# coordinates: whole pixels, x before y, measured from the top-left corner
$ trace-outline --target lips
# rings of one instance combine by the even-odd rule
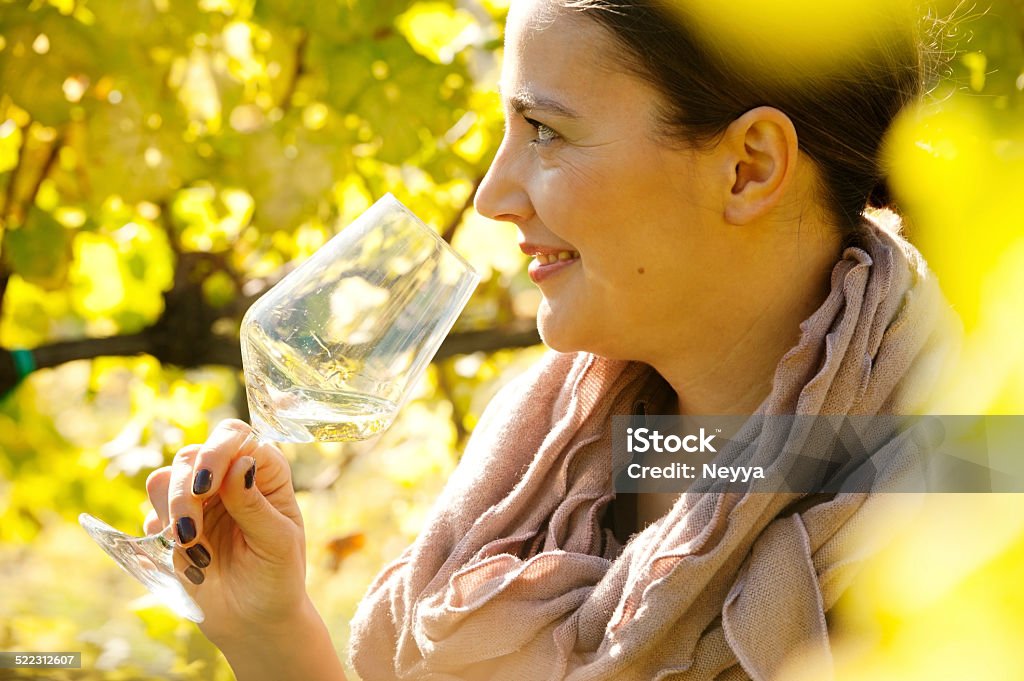
[[[539,253],[535,256],[538,261],[545,265],[552,264],[556,262],[576,259],[580,258],[578,252],[566,250],[548,254],[543,253]]]
[[[574,250],[562,247],[548,246],[526,243],[521,243],[520,247],[523,252],[534,257],[528,269],[528,274],[533,282],[539,284],[559,272],[570,267],[578,262],[580,258],[579,252]]]

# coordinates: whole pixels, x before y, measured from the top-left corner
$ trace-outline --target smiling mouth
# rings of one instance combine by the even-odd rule
[[[546,253],[535,253],[534,258],[528,269],[529,276],[534,283],[538,284],[580,262],[579,252],[566,250]]]
[[[574,260],[579,258],[579,252],[567,250],[554,253],[539,253],[534,256],[537,261],[542,265],[549,265],[557,262]]]

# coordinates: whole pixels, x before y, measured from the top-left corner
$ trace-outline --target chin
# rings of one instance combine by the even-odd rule
[[[543,344],[553,350],[563,353],[568,353],[582,350],[582,348],[576,346],[565,342],[558,334],[552,334],[549,332],[545,331],[543,327],[538,326],[538,330]]]
[[[571,343],[565,327],[569,326],[554,313],[549,306],[547,301],[543,300],[537,312],[537,328],[542,341],[547,347],[559,352],[573,352],[580,349]]]
[[[586,352],[610,359],[619,360],[636,360],[634,347],[624,346],[616,341],[629,340],[622,337],[617,338],[598,327],[584,323],[586,316],[582,319],[557,314],[550,309],[545,301],[541,305],[537,315],[537,326],[542,342],[551,349],[563,353]]]
[[[595,343],[597,335],[583,325],[580,321],[569,316],[557,314],[551,310],[545,300],[541,305],[537,315],[537,326],[542,342],[548,347],[558,352],[564,353],[581,352],[592,352],[600,355]]]

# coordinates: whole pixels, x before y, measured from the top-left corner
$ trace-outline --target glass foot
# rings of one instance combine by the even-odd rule
[[[79,517],[79,522],[92,539],[126,571],[138,580],[162,602],[179,615],[193,622],[200,623],[205,619],[202,610],[185,590],[175,573],[173,560],[175,547],[171,527],[166,528],[163,532],[139,538],[121,532],[89,514],[83,513]]]

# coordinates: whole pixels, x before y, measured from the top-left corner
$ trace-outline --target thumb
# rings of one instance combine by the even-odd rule
[[[257,466],[255,458],[244,455],[233,462],[219,490],[219,494],[224,507],[244,534],[249,544],[264,549],[269,553],[273,553],[274,549],[289,544],[281,540],[294,531],[294,523],[273,506],[260,491],[256,479]]]

